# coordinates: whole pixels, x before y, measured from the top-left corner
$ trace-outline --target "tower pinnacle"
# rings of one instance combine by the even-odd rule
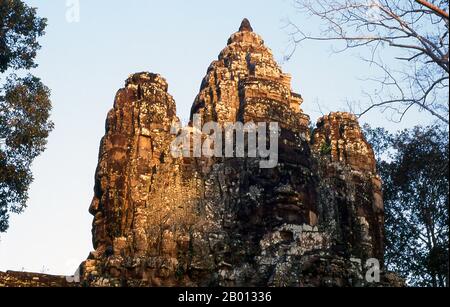
[[[243,31],[253,32],[253,29],[248,19],[246,18],[244,18],[241,23],[239,30],[240,32]]]

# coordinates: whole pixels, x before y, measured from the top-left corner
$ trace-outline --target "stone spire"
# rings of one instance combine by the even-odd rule
[[[246,18],[244,18],[241,23],[239,30],[239,32],[247,31],[249,32],[253,32],[253,29],[248,19]]]
[[[291,90],[291,76],[283,72],[261,37],[253,31],[249,21],[244,19],[238,32],[233,33],[216,61],[211,62],[191,110],[191,115],[200,114],[203,123],[214,121],[220,124],[240,122],[279,122],[277,165],[271,169],[260,169],[260,157],[173,157],[170,151],[175,135],[171,134],[171,124],[177,120],[175,102],[168,92],[168,84],[160,75],[149,73],[133,74],[116,96],[114,106],[107,116],[106,131],[101,144],[93,198],[89,211],[94,215],[93,240],[95,249],[80,267],[81,284],[93,286],[314,286],[366,286],[364,265],[367,258],[377,258],[383,266],[384,219],[381,182],[376,173],[373,150],[365,140],[355,116],[345,113],[333,113],[320,119],[310,139],[309,116],[301,110],[302,97]],[[388,277],[382,277],[381,285],[393,285]]]
[[[201,114],[204,122],[214,120],[221,124],[238,120],[244,122],[263,118],[269,121],[275,121],[291,127],[296,126],[296,131],[300,131],[308,139],[309,129],[309,117],[301,111],[302,99],[300,95],[293,92],[291,85],[291,76],[283,72],[281,68],[276,61],[271,50],[265,45],[262,37],[253,31],[248,19],[244,19],[238,32],[232,34],[228,41],[227,45],[220,53],[217,60],[211,63],[203,80],[200,91],[192,107],[191,114]],[[257,114],[250,110],[256,110],[267,113]]]

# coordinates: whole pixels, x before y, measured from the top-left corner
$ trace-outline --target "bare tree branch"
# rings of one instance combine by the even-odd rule
[[[447,19],[448,21],[449,17],[449,14],[445,11],[442,9],[441,9],[435,5],[427,1],[423,0],[416,0],[416,2],[417,2],[424,6],[428,8],[442,17]]]
[[[343,48],[334,51],[341,52],[350,49],[358,49],[364,54],[363,59],[370,65],[374,65],[381,71],[382,77],[368,78],[379,83],[379,89],[370,96],[368,107],[364,107],[359,114],[361,116],[378,107],[384,111],[391,110],[401,119],[414,106],[429,113],[443,123],[449,124],[448,102],[449,74],[449,30],[448,5],[444,1],[404,0],[294,0],[298,10],[322,21],[323,27],[319,32],[310,34],[293,22],[287,23],[293,48],[286,58],[289,59],[295,52],[297,46],[310,40],[321,41],[336,41],[344,43]]]

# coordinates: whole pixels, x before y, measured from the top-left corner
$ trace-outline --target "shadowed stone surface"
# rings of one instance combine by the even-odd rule
[[[247,31],[252,32],[253,30],[253,29],[248,19],[246,18],[244,18],[239,29],[239,31]]]

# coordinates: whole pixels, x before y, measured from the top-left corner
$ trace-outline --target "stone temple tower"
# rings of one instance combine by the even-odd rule
[[[171,133],[172,124],[178,121],[174,99],[169,93],[167,81],[157,74],[143,72],[131,75],[117,93],[113,108],[107,115],[106,133],[101,142],[93,199],[90,210],[94,218],[92,231],[94,250],[80,267],[83,284],[91,286],[370,286],[365,277],[367,259],[375,258],[381,265],[380,285],[393,285],[393,277],[383,272],[383,205],[380,180],[376,172],[373,150],[365,139],[355,116],[349,113],[337,112],[319,119],[315,129],[311,129],[310,117],[302,111],[302,96],[292,91],[290,76],[283,72],[261,37],[254,32],[248,20],[244,19],[238,31],[231,35],[226,46],[208,68],[191,110],[191,119],[198,114],[203,122],[214,121],[221,125],[230,122],[275,122],[279,124],[277,165],[272,168],[260,168],[260,157],[175,157],[170,153],[171,143],[177,136]]]

